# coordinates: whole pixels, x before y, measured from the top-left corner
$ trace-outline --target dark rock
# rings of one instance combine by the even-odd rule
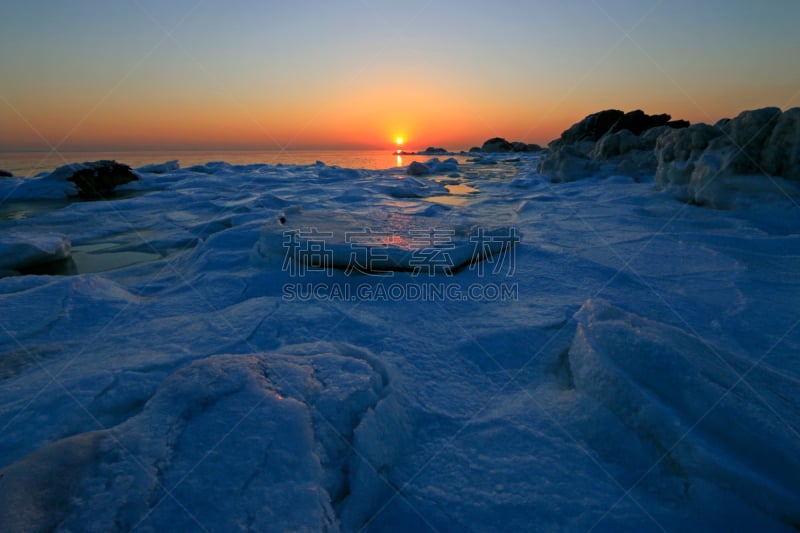
[[[426,149],[420,152],[418,154],[425,155],[441,154],[445,154],[449,153],[446,149],[439,147],[427,147]]]
[[[667,114],[649,115],[640,110],[636,110],[625,114],[621,118],[618,123],[613,125],[611,131],[615,132],[623,130],[629,130],[635,135],[640,135],[649,129],[666,125],[670,122],[671,116]]]
[[[502,138],[497,137],[488,140],[484,142],[482,146],[481,151],[488,153],[503,153],[512,152],[514,148],[512,144],[506,140]]]
[[[13,174],[10,172],[3,170],[0,169],[0,177],[13,177]]]
[[[528,150],[528,146],[526,143],[518,141],[514,141],[510,144],[512,144],[512,151],[515,152],[527,152]]]
[[[481,152],[481,148],[476,146],[469,148],[469,153],[477,153]]]
[[[85,163],[69,177],[65,179],[74,183],[78,190],[78,197],[85,199],[97,199],[114,197],[114,190],[116,186],[125,184],[139,179],[132,171],[128,165],[120,164],[115,161],[103,160],[94,162]]]
[[[431,169],[423,163],[415,161],[408,166],[406,173],[412,176],[418,176],[427,175],[431,173]]]
[[[77,265],[71,256],[65,258],[23,267],[16,269],[19,274],[24,276],[31,275],[66,276],[78,275],[78,270]]]
[[[563,132],[560,138],[552,142],[540,165],[540,172],[549,173],[553,180],[566,181],[592,175],[610,175],[617,172],[635,178],[654,173],[659,162],[654,152],[658,139],[669,132],[684,129],[690,125],[687,121],[672,121],[669,114],[649,115],[638,109],[627,113],[613,108],[589,115]]]
[[[606,134],[627,130],[636,135],[640,135],[649,130],[665,126],[669,126],[677,129],[688,127],[689,122],[681,120],[671,121],[671,116],[667,114],[649,115],[640,110],[631,111],[627,113],[613,108],[589,115],[565,131],[555,143],[560,144],[573,144],[579,142],[597,142]]]
[[[518,141],[516,141],[511,143],[513,148],[513,152],[527,153],[530,152],[538,152],[542,150],[542,147],[536,144],[530,144]]]
[[[583,141],[588,141],[595,142],[612,129],[625,114],[622,110],[610,109],[589,115],[563,132],[560,139],[555,142],[562,144],[571,144]]]
[[[684,120],[680,119],[682,120],[672,120],[666,123],[668,124],[666,125],[673,129],[682,129],[687,128],[692,124],[688,121]]]

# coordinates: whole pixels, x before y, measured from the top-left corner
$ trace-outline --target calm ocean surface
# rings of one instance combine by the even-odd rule
[[[214,161],[223,161],[233,164],[312,164],[319,160],[329,165],[354,168],[383,169],[406,166],[414,159],[424,161],[433,156],[395,156],[388,150],[297,150],[283,151],[129,151],[105,152],[0,152],[0,169],[12,172],[16,176],[32,177],[44,172],[49,172],[58,167],[71,163],[110,159],[129,165],[134,168],[149,164],[160,163],[178,159],[182,168]],[[456,157],[461,161],[462,157]]]

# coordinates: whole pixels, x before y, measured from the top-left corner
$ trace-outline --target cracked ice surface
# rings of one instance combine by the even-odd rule
[[[799,385],[797,307],[800,296],[800,218],[792,203],[777,201],[724,212],[685,204],[654,189],[654,183],[615,176],[557,184],[538,174],[535,156],[508,161],[497,155],[495,166],[465,162],[447,170],[447,184],[469,186],[456,202],[442,202],[444,175],[419,176],[316,165],[231,165],[216,162],[184,170],[174,164],[142,170],[142,180],[121,187],[118,200],[64,203],[0,221],[4,232],[27,244],[71,242],[69,269],[0,277],[0,529],[125,531],[130,529],[285,530],[503,530],[724,529],[788,530],[797,526]],[[406,253],[415,247],[404,240],[421,228],[449,237],[453,271],[416,272]],[[387,258],[374,272],[346,272],[351,249],[347,234],[368,228],[389,239],[373,246]],[[336,268],[314,269],[314,262],[287,263],[286,239],[302,233],[301,245],[311,250],[310,228],[327,233]],[[371,298],[287,298],[286,285],[297,283],[366,289]],[[446,299],[392,298],[376,289],[393,283],[403,287],[442,283],[453,290]],[[521,238],[512,248],[496,247],[473,262],[471,240],[477,227],[497,236],[513,228]],[[48,180],[2,183],[4,196],[22,205],[46,189],[51,199],[63,192]],[[516,285],[515,299],[455,298],[472,287]],[[513,250],[513,266],[495,259]]]

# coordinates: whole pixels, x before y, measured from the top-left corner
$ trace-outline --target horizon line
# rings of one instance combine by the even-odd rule
[[[93,152],[97,153],[126,152],[210,152],[214,151],[225,152],[278,152],[276,153],[299,151],[381,151],[385,150],[391,153],[398,149],[397,145],[381,146],[300,146],[288,148],[236,147],[194,147],[190,148],[184,147],[162,147],[156,148],[150,147],[138,148],[133,146],[119,147],[88,147],[57,149],[7,148],[0,147],[0,153],[51,153],[55,154],[62,153],[88,153]],[[423,148],[414,148],[404,147],[403,150],[416,152],[423,151],[428,148],[440,148],[440,146],[431,145]],[[469,150],[469,147],[451,150],[443,146],[447,151],[455,153]],[[469,146],[481,146],[483,142]]]

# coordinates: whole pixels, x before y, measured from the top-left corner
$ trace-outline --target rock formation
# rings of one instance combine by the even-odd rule
[[[425,164],[420,162],[414,161],[407,168],[406,173],[411,176],[418,176],[427,175],[431,173],[431,169]]]
[[[129,166],[108,160],[99,161],[81,164],[66,180],[74,183],[78,190],[78,197],[85,199],[100,199],[113,197],[115,188],[119,185],[125,184],[139,179],[132,171]]]
[[[518,153],[533,152],[537,152],[542,150],[541,146],[534,144],[530,144],[519,141],[510,142],[503,138],[495,137],[484,142],[481,148],[475,147],[471,148],[468,152],[501,153],[510,153],[514,152]]]
[[[418,153],[420,155],[429,155],[446,154],[450,153],[445,149],[440,147],[435,147],[431,146]]]
[[[765,108],[743,112],[733,119],[718,122],[716,126],[701,124],[682,130],[675,130],[659,137],[655,150],[657,159],[656,184],[659,188],[670,189],[682,200],[718,208],[730,207],[744,195],[756,196],[765,192],[765,188],[779,189],[786,194],[795,184],[770,185],[770,178],[781,178],[790,182],[800,182],[800,107],[781,112],[779,108]]]
[[[669,114],[649,115],[638,109],[627,113],[620,110],[610,109],[589,115],[563,132],[560,138],[550,143],[548,155],[540,163],[540,172],[549,176],[553,182],[569,181],[603,173],[607,171],[628,174],[635,177],[654,172],[657,162],[653,152],[658,138],[670,130],[688,127],[689,122],[680,120],[672,121]],[[613,165],[607,163],[618,163],[618,167]]]
[[[549,153],[542,159],[539,170],[554,182],[569,181],[591,176],[626,175],[634,177],[655,176],[656,187],[670,190],[683,201],[719,208],[731,207],[744,198],[754,198],[763,194],[793,195],[800,190],[800,107],[783,112],[776,107],[741,112],[736,118],[719,120],[715,125],[701,124],[691,125],[683,120],[673,121],[669,115],[647,115],[639,110],[627,113],[617,110],[608,110],[590,115],[571,127],[549,145]],[[775,182],[776,178],[785,182]]]
[[[481,151],[487,153],[497,153],[512,152],[514,149],[513,145],[505,139],[499,137],[495,137],[484,142],[482,146]]]

